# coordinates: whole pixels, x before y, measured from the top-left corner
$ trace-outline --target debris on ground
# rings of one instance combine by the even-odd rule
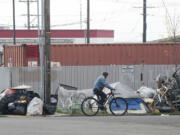
[[[21,115],[42,115],[42,114],[46,115],[51,114],[51,115],[55,113],[57,105],[58,99],[57,100],[58,96],[56,95],[51,95],[51,102],[49,105],[43,104],[43,102],[40,98],[39,94],[33,91],[28,91],[27,89],[32,87],[26,85],[23,85],[19,86],[4,90],[0,93],[0,114],[4,114]]]
[[[157,87],[158,88],[154,90],[150,88],[142,86],[137,92],[142,99],[149,105],[149,108],[151,108],[152,112],[170,113],[172,112],[179,111],[180,109],[180,69],[177,69],[173,74],[172,76],[168,77],[165,75],[161,75],[161,74],[156,77]]]

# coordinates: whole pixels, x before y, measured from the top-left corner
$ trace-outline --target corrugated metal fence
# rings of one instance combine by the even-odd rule
[[[10,87],[10,72],[9,68],[0,67],[0,91],[4,90],[5,89]]]
[[[54,93],[57,88],[59,83],[60,83],[76,87],[78,87],[78,89],[83,89],[92,88],[95,80],[104,71],[110,72],[109,73],[108,82],[112,83],[115,82],[121,82],[128,85],[136,90],[137,89],[144,83],[145,86],[152,87],[156,87],[155,79],[158,74],[163,74],[168,76],[168,77],[172,75],[172,74],[175,70],[175,66],[173,65],[139,65],[126,66],[126,65],[113,65],[109,66],[66,66],[59,68],[52,68],[51,75],[51,81],[52,93]],[[17,68],[12,68],[12,83],[13,87],[22,84],[31,85],[33,90],[40,92],[40,68],[38,67],[21,67]],[[1,90],[10,86],[10,81],[11,79],[10,72],[9,68],[0,68],[0,86]],[[141,73],[143,73],[143,83],[141,80]]]

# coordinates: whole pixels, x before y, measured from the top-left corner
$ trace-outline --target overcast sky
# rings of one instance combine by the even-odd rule
[[[143,0],[90,0],[91,6],[90,4],[91,10],[91,29],[111,29],[115,31],[115,42],[142,42],[142,27],[143,21],[142,10]],[[180,0],[147,0],[147,6],[152,8],[147,8],[147,39],[148,41],[167,37],[169,34],[169,26],[167,22],[167,10],[172,19],[172,21],[176,20],[178,22],[180,15]],[[86,19],[86,0],[51,0],[51,21],[52,29],[80,29],[80,11],[82,10],[83,29],[86,28],[86,24],[84,23]],[[12,27],[12,0],[0,0],[0,26],[8,26]],[[22,29],[27,24],[27,20],[26,16],[24,16],[27,12],[26,8],[27,8],[25,3],[18,1],[20,0],[16,0],[16,24],[18,29]],[[31,14],[35,15],[37,11],[36,10],[36,4],[35,2],[31,4]],[[37,24],[36,16],[32,16],[31,19],[33,25]],[[180,31],[180,24],[179,26],[178,34]],[[166,6],[164,6],[163,1],[164,1]],[[82,5],[82,8],[79,6]]]

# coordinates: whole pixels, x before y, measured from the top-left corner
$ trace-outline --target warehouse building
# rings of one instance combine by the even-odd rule
[[[51,43],[54,44],[82,44],[86,43],[86,30],[51,30]],[[91,43],[113,43],[114,41],[114,31],[112,30],[90,30],[90,39]],[[16,43],[19,44],[38,44],[38,31],[36,30],[16,30]],[[8,44],[12,44],[13,42],[13,30],[0,30],[0,45]]]

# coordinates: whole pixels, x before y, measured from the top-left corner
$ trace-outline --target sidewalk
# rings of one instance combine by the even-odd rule
[[[72,115],[66,114],[55,113],[54,115],[43,115],[35,116],[21,115],[0,115],[0,117],[7,117],[11,118],[24,117],[59,117],[70,116]]]

